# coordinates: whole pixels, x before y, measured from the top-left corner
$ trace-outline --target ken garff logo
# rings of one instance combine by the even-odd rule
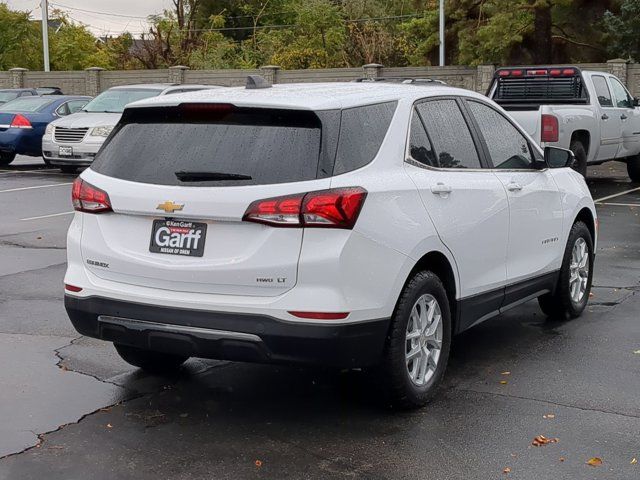
[[[168,213],[174,213],[175,211],[179,211],[183,210],[184,206],[184,204],[177,204],[172,201],[166,201],[163,203],[159,204],[156,208],[156,209],[161,210],[163,210]]]

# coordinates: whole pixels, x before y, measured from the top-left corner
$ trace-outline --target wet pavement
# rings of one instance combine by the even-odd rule
[[[589,185],[598,203],[601,236],[597,254],[593,297],[584,316],[571,322],[548,322],[533,301],[457,337],[441,394],[426,408],[413,412],[391,412],[380,402],[375,379],[360,372],[342,372],[194,360],[176,377],[150,377],[123,363],[109,344],[78,336],[69,323],[62,302],[66,229],[71,219],[69,194],[72,177],[45,168],[30,159],[20,159],[18,166],[0,171],[0,391],[0,479],[252,479],[422,479],[635,479],[640,476],[640,289],[640,185],[629,183],[623,164],[609,163],[589,170]],[[538,448],[530,444],[538,434],[558,441]],[[603,459],[599,468],[585,464],[593,456]]]

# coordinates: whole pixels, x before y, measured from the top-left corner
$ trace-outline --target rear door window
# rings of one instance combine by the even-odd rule
[[[417,109],[431,139],[438,163],[441,168],[470,168],[477,169],[481,168],[479,156],[468,126],[455,99],[441,99],[428,101],[418,104]]]
[[[128,110],[123,121],[98,154],[92,168],[102,174],[136,182],[166,185],[200,186],[209,185],[258,185],[305,181],[316,179],[321,148],[322,124],[315,112],[305,111],[227,107],[208,111],[206,105],[194,105],[194,110],[179,107],[134,109]]]
[[[613,103],[610,91],[605,78],[602,76],[593,76],[592,79],[596,93],[600,106],[605,107],[613,107]]]
[[[439,167],[433,147],[417,111],[414,109],[411,123],[409,141],[409,156],[415,161],[426,166]]]

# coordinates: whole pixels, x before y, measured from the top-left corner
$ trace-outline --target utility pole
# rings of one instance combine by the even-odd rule
[[[42,35],[43,47],[44,67],[44,71],[49,73],[50,69],[49,51],[48,32],[48,0],[41,0],[42,20]]]
[[[439,42],[440,40],[439,49],[439,65],[444,67],[445,63],[445,10],[444,6],[445,0],[440,0],[439,5]]]

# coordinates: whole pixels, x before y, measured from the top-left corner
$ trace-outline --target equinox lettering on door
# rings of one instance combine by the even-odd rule
[[[159,253],[190,256],[203,256],[205,238],[207,225],[203,223],[199,223],[173,220],[154,220],[150,248],[150,252]]]

